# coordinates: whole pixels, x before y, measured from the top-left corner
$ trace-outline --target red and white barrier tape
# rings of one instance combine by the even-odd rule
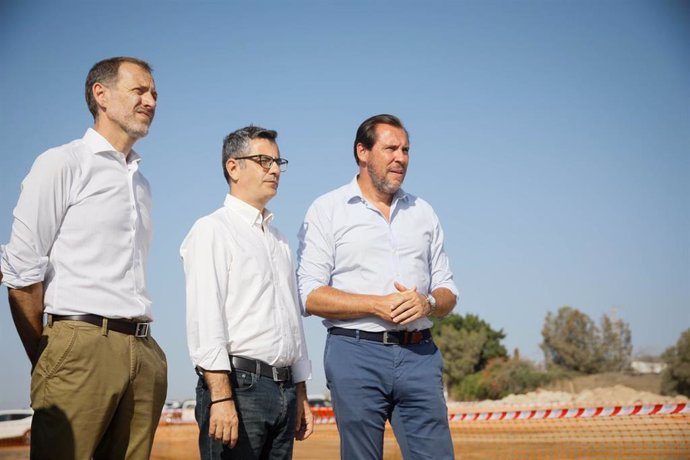
[[[525,420],[548,419],[577,418],[607,417],[641,415],[659,415],[690,414],[690,405],[683,403],[676,403],[672,404],[657,404],[603,407],[559,409],[526,410],[485,412],[454,414],[449,414],[449,421],[476,421],[499,420]]]
[[[314,417],[314,424],[335,424],[335,418],[334,416],[328,417],[320,416],[316,416],[318,417]]]
[[[671,415],[690,414],[690,404],[684,403],[674,403],[672,404],[655,404],[601,407],[581,408],[504,411],[449,414],[448,419],[452,422],[515,420],[535,420],[576,418],[612,417],[642,415]],[[335,418],[332,413],[328,414],[321,410],[321,414],[315,413],[314,424],[335,424]]]

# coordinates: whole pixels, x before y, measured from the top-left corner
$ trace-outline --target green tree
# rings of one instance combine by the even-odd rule
[[[546,365],[555,365],[585,373],[595,373],[599,368],[599,349],[598,330],[596,325],[587,315],[572,307],[564,306],[559,309],[556,315],[548,311],[542,331],[543,342],[540,346],[544,352]]]
[[[601,335],[599,351],[601,370],[623,371],[630,367],[632,352],[632,347],[631,332],[628,324],[619,319],[612,320],[605,314],[601,317],[600,326]]]
[[[443,354],[444,360],[444,379],[445,383],[448,388],[453,388],[466,377],[474,372],[481,358],[482,350],[486,342],[486,331],[482,330],[478,331],[469,331],[466,329],[456,329],[452,324],[442,324],[440,327],[440,333],[435,341],[436,344]]]
[[[483,369],[491,359],[507,356],[506,348],[500,343],[505,337],[505,333],[501,330],[496,331],[486,322],[476,315],[470,314],[464,315],[451,314],[442,319],[433,318],[434,324],[432,331],[435,342],[443,354],[445,366],[444,371],[444,380],[447,386],[451,390],[469,375]]]
[[[620,371],[628,368],[631,360],[632,348],[631,332],[628,324],[619,319],[612,320],[608,315],[604,314],[601,319],[599,328],[587,315],[576,309],[565,305],[559,309],[556,315],[548,311],[542,331],[543,341],[541,345],[547,365],[555,365],[566,369],[590,374],[609,370]]]
[[[675,346],[669,347],[662,355],[662,359],[667,365],[662,374],[662,393],[671,395],[680,394],[690,397],[690,328],[682,333]]]

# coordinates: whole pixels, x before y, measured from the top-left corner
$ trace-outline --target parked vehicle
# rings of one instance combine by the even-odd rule
[[[167,424],[179,422],[181,418],[182,412],[182,405],[179,401],[175,400],[170,400],[165,402],[161,415],[160,420],[161,423],[165,423]]]
[[[26,445],[30,444],[31,434],[31,424],[33,413],[33,409],[19,409],[15,410],[0,410],[0,440],[5,441],[18,441]]]
[[[189,399],[182,402],[181,415],[181,419],[182,423],[196,423],[195,415],[196,399]]]
[[[312,409],[315,408],[321,408],[325,407],[328,408],[332,407],[331,401],[327,399],[322,395],[308,395],[308,401],[309,405]]]

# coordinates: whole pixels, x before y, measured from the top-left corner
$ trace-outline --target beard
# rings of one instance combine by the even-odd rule
[[[114,123],[125,133],[132,139],[138,140],[144,137],[148,134],[150,126],[153,120],[153,116],[147,120],[143,120],[138,117],[136,112],[132,113],[127,113],[123,111],[116,111],[109,116],[110,120]]]
[[[372,181],[374,188],[379,192],[385,194],[395,194],[400,188],[402,184],[402,180],[399,184],[387,180],[385,176],[379,175],[374,168],[373,164],[367,163],[367,169],[368,173]]]
[[[135,120],[130,120],[120,123],[120,127],[133,139],[140,139],[144,137],[148,134],[150,125],[149,123],[142,122]]]

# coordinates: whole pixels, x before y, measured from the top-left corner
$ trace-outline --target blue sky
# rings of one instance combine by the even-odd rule
[[[250,1],[48,2],[3,0],[0,4],[0,241],[7,241],[21,181],[39,152],[82,136],[92,122],[83,99],[83,82],[90,66],[105,56],[133,55],[151,62],[159,93],[158,113],[148,137],[136,145],[154,192],[155,238],[149,265],[149,284],[154,300],[154,333],[169,357],[170,398],[192,398],[195,378],[186,349],[184,318],[184,279],[177,248],[194,221],[220,206],[227,191],[220,164],[221,139],[232,130],[252,123],[278,130],[281,153],[291,164],[271,205],[277,226],[296,244],[296,234],[308,205],[319,195],[350,180],[357,173],[351,149],[356,128],[367,116],[386,112],[401,116],[411,134],[411,162],[404,188],[433,204],[445,228],[446,246],[461,294],[456,313],[475,313],[507,334],[505,345],[536,361],[541,360],[540,333],[545,315],[563,305],[574,306],[596,320],[613,311],[630,325],[636,353],[661,353],[690,325],[690,4],[680,1],[417,1],[285,2]],[[14,329],[4,291],[0,296],[0,363],[5,370],[0,398],[0,409],[29,405],[29,365]],[[308,391],[316,394],[326,389],[321,362],[325,331],[317,318],[304,321],[315,374]]]

